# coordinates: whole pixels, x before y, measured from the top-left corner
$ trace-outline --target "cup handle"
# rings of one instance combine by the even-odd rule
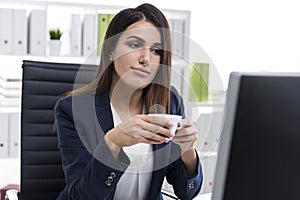
[[[179,130],[183,128],[183,127],[179,121],[179,126],[175,129],[178,130]]]

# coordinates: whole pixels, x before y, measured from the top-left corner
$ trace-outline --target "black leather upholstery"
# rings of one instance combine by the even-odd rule
[[[62,171],[60,154],[57,148],[57,137],[55,132],[53,132],[53,126],[54,118],[53,109],[58,98],[68,91],[73,90],[73,84],[79,68],[88,74],[80,79],[79,83],[84,83],[90,81],[90,75],[94,75],[95,65],[86,65],[83,67],[79,64],[71,64],[28,61],[23,61],[22,97],[21,118],[21,176],[20,195],[22,200],[40,200],[55,199],[59,193],[63,188],[65,184],[63,171]]]

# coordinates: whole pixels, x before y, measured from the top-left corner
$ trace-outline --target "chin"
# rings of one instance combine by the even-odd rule
[[[142,83],[138,84],[135,84],[131,86],[132,88],[137,89],[143,89],[147,87],[150,83]]]

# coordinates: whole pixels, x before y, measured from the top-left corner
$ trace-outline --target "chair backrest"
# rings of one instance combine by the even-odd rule
[[[60,191],[64,188],[65,182],[61,164],[61,159],[59,151],[57,147],[57,137],[53,129],[54,118],[53,109],[57,101],[64,93],[73,89],[75,78],[77,83],[79,82],[83,84],[91,80],[89,75],[95,74],[96,65],[87,65],[73,64],[27,61],[23,61],[22,95],[21,112],[21,174],[20,195],[22,200],[39,200],[56,199]],[[81,76],[81,81],[76,78],[79,69],[86,72],[88,76]]]

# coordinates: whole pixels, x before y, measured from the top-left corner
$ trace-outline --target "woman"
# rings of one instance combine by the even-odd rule
[[[62,161],[66,182],[66,186],[57,199],[162,199],[161,189],[165,176],[169,183],[173,185],[175,194],[181,199],[191,199],[199,193],[202,182],[202,171],[200,162],[194,147],[197,136],[197,130],[194,124],[184,118],[180,123],[180,127],[175,134],[168,129],[172,124],[165,119],[146,115],[150,113],[170,113],[184,116],[184,111],[182,99],[174,88],[170,89],[171,51],[170,30],[166,19],[160,10],[149,4],[142,4],[136,8],[122,10],[112,19],[105,36],[105,41],[102,47],[101,60],[98,72],[94,81],[84,87],[74,90],[57,102],[55,109],[57,130]]]

